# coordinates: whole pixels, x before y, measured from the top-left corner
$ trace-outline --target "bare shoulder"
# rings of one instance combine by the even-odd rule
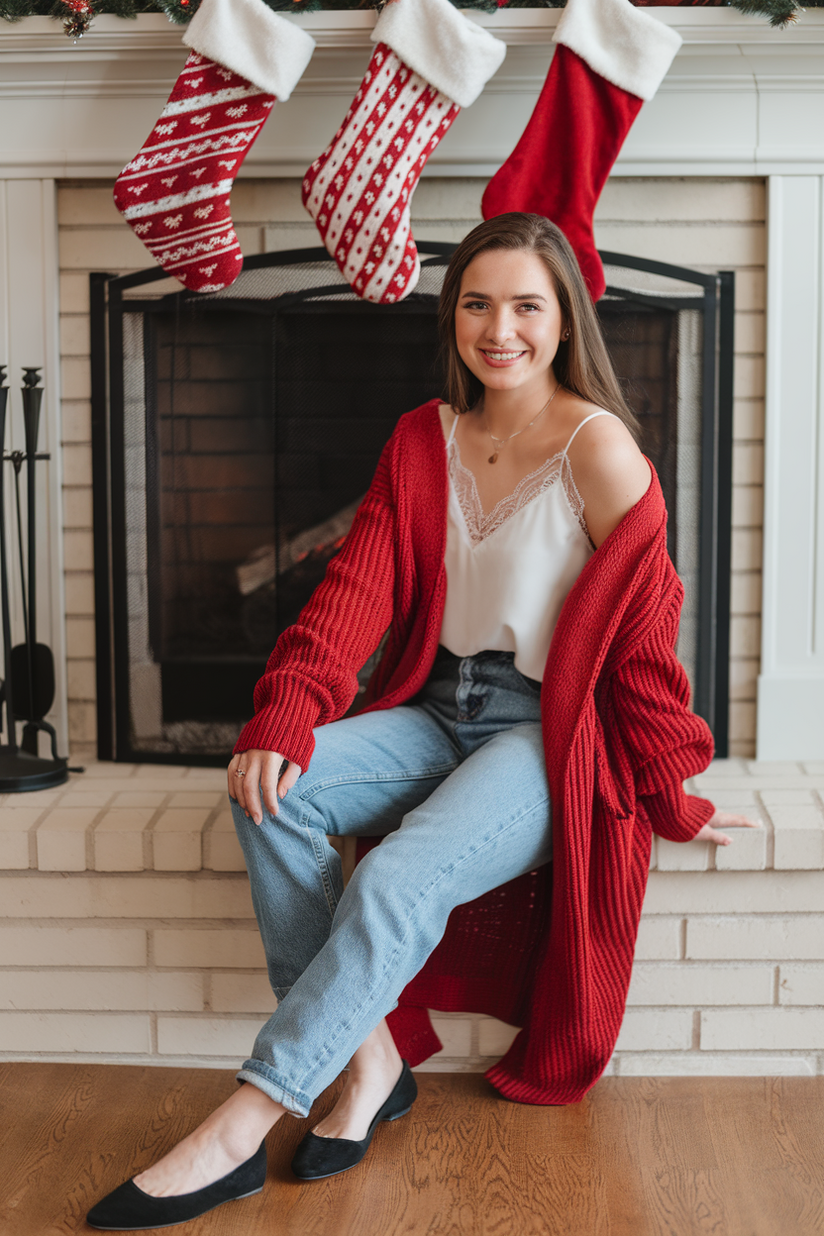
[[[576,486],[584,503],[584,517],[594,543],[597,547],[614,529],[625,515],[645,495],[651,480],[650,467],[628,428],[616,415],[600,415],[582,424],[569,451],[570,462]],[[587,416],[602,410],[581,400],[579,425]]]
[[[451,406],[441,402],[438,406],[438,411],[444,435],[448,437],[451,430],[455,415]]]

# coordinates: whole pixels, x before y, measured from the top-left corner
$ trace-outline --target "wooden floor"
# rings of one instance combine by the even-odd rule
[[[308,1125],[285,1117],[269,1138],[269,1175],[264,1191],[175,1229],[183,1236],[476,1236],[692,1236],[801,1236],[824,1233],[824,1078],[738,1079],[603,1079],[580,1106],[547,1108],[523,1106],[501,1100],[479,1074],[417,1074],[420,1096],[410,1116],[379,1128],[367,1159],[347,1174],[314,1184],[300,1184],[288,1170],[292,1151]],[[0,1065],[0,1236],[40,1236],[89,1231],[83,1217],[93,1202],[166,1150],[234,1088],[233,1074],[222,1071],[39,1063]],[[332,1090],[316,1106],[318,1116],[335,1098]]]

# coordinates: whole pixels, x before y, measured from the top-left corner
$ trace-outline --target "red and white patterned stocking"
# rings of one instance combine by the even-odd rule
[[[643,101],[653,98],[682,41],[677,32],[625,0],[568,0],[553,37],[557,45],[544,86],[529,123],[512,154],[489,183],[481,203],[485,220],[515,210],[547,216],[563,231],[574,250],[594,301],[605,291],[604,273],[593,236],[593,215],[600,194]]]
[[[403,299],[416,285],[421,268],[410,225],[411,198],[427,159],[461,110],[472,103],[503,60],[506,46],[460,13],[448,0],[389,0],[371,35],[377,45],[357,94],[330,146],[311,166],[303,181],[302,200],[317,226],[323,242],[355,292],[372,303],[389,303]]]
[[[215,291],[232,284],[242,269],[242,256],[230,213],[230,192],[237,172],[278,98],[284,102],[302,74],[315,46],[313,40],[295,25],[271,12],[261,0],[233,0],[230,13],[227,0],[204,0],[183,39],[193,49],[152,132],[138,155],[126,166],[115,183],[114,198],[117,207],[160,266],[193,291]]]

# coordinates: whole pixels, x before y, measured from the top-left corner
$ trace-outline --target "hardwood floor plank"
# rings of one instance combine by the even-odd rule
[[[269,1173],[263,1193],[225,1206],[177,1230],[181,1236],[473,1236],[814,1236],[824,1231],[824,1078],[698,1078],[604,1079],[580,1104],[569,1107],[523,1106],[502,1100],[479,1074],[418,1074],[419,1100],[408,1117],[379,1127],[367,1160],[348,1173],[319,1182],[296,1182],[288,1167],[299,1139],[335,1103],[340,1081],[316,1103],[310,1123],[285,1117],[268,1137]],[[70,1236],[88,1231],[83,1216],[97,1199],[162,1154],[230,1093],[236,1085],[232,1071],[59,1064],[0,1064],[0,1236]]]

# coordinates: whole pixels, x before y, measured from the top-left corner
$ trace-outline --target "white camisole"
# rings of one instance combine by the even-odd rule
[[[446,443],[449,480],[448,522],[445,561],[448,588],[439,642],[457,656],[471,656],[483,650],[513,651],[515,667],[528,678],[542,680],[550,643],[565,598],[594,550],[583,516],[584,505],[574,483],[567,453],[578,431],[593,417],[613,414],[599,410],[584,419],[574,431],[565,448],[519,482],[515,490],[484,515],[474,475],[462,464],[455,436],[457,416]]]

